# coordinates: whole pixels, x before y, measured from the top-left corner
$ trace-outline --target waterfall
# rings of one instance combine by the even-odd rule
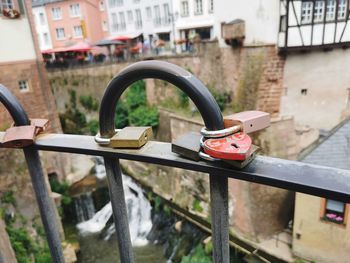
[[[142,246],[148,244],[147,238],[146,238],[152,227],[151,214],[151,206],[144,194],[142,188],[138,185],[128,176],[123,175],[123,185],[128,216],[130,233],[131,239],[133,246]],[[109,202],[89,220],[78,224],[77,227],[82,234],[97,233],[102,231],[105,227],[108,221],[112,216],[112,210],[111,203]],[[96,172],[96,177],[100,179],[106,176],[103,163],[102,159],[97,159],[97,163],[95,168]],[[114,223],[107,229],[105,239],[109,239],[113,233],[115,233]]]
[[[82,194],[78,196],[73,198],[74,205],[76,213],[76,218],[78,222],[82,222],[90,219],[94,216],[95,212],[95,209],[91,193],[89,191],[88,193]]]

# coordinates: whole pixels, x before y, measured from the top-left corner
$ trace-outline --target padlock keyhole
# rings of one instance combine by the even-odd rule
[[[235,143],[233,143],[230,145],[238,149],[240,147]]]

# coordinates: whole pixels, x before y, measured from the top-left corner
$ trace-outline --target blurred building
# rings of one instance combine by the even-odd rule
[[[82,41],[92,44],[108,36],[108,23],[105,0],[98,0],[90,1],[84,0],[80,1],[70,0],[66,1],[38,0],[33,0],[33,14],[35,18],[36,30],[39,37],[41,50],[70,46]]]
[[[132,39],[138,37],[146,45],[146,49],[156,48],[157,47],[165,49],[169,51],[171,49],[174,38],[172,32],[174,27],[172,1],[168,0],[143,1],[139,0],[109,0],[107,3],[110,35],[113,37],[124,37],[127,39]]]
[[[10,0],[0,4],[0,31],[2,35],[0,43],[0,83],[6,86],[20,101],[28,113],[30,117],[45,118],[50,119],[53,130],[60,131],[60,126],[54,101],[44,67],[36,36],[30,1],[22,0]],[[5,127],[11,124],[12,120],[10,120],[9,116],[3,108],[1,108],[0,115],[1,125]],[[14,13],[18,13],[18,17],[13,17],[4,15],[3,11],[10,11],[11,9]]]
[[[296,193],[294,222],[293,233],[293,251],[296,255],[307,259],[316,262],[324,263],[329,262],[349,262],[350,252],[350,220],[349,215],[350,209],[350,205],[339,201],[317,197],[299,193]],[[350,128],[350,121],[349,118],[340,124],[327,136],[321,139],[309,149],[302,161],[308,163],[332,167],[349,170],[350,168],[349,156],[350,152],[349,140]]]

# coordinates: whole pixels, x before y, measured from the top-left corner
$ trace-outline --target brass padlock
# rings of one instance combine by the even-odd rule
[[[20,148],[28,146],[32,144],[33,144],[35,136],[36,128],[35,126],[28,125],[26,126],[14,126],[7,129],[4,136],[2,141],[3,147],[8,148]]]
[[[147,141],[151,139],[153,135],[152,128],[150,127],[125,127],[119,131],[110,139],[110,143],[109,146],[113,148],[140,148],[147,143]]]

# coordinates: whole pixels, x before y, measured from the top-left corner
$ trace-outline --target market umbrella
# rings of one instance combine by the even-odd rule
[[[105,46],[116,45],[120,45],[125,44],[125,43],[119,40],[103,39],[94,44],[96,46]]]

